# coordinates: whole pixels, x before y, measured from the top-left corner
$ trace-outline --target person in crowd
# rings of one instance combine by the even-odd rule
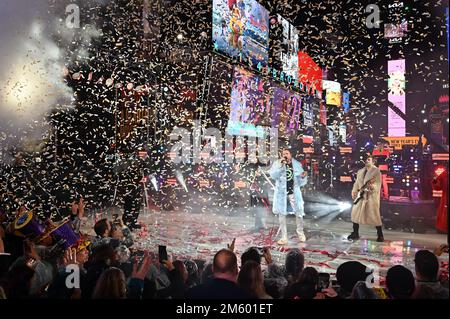
[[[215,254],[212,267],[213,277],[208,283],[191,288],[187,293],[188,299],[251,299],[250,295],[239,287],[236,284],[238,273],[238,267],[236,255],[230,249],[223,249]]]
[[[246,262],[249,261],[254,261],[258,263],[259,264],[261,264],[261,254],[259,250],[255,247],[249,247],[241,256],[241,267],[243,267]]]
[[[209,282],[213,277],[213,272],[212,268],[213,266],[212,262],[208,262],[207,264],[206,262],[204,269],[202,273],[201,280],[200,284],[205,284]]]
[[[82,289],[82,299],[91,299],[94,290],[97,282],[103,271],[111,267],[111,264],[115,262],[116,255],[115,248],[119,246],[114,247],[111,242],[110,243],[102,244],[92,248],[92,253],[89,259],[85,264],[86,272],[86,277],[84,281],[85,285]]]
[[[324,299],[325,295],[321,292],[318,291],[319,274],[315,268],[311,267],[307,267],[299,274],[298,281],[287,287],[284,298],[287,299]]]
[[[239,273],[237,282],[240,287],[252,296],[257,299],[273,299],[266,292],[265,290],[263,276],[260,264],[254,261],[248,260],[242,267]]]
[[[128,247],[133,246],[133,240],[132,235],[130,230],[125,226],[120,218],[116,222],[112,223],[106,218],[105,218],[95,222],[94,229],[96,236],[92,244],[94,249],[98,246],[112,241],[114,245],[118,246],[120,244],[124,245]]]
[[[84,218],[85,210],[85,205],[83,197],[80,197],[78,201],[75,201],[72,203],[71,212],[72,227],[76,233],[80,233],[81,223],[82,225],[82,219]]]
[[[151,259],[148,253],[145,253],[141,264],[135,263],[133,267],[133,273],[127,285],[127,283],[125,275],[122,270],[112,267],[104,270],[98,280],[94,289],[92,296],[93,299],[141,299],[144,287],[144,279],[150,268],[151,263]]]
[[[34,266],[29,264],[18,264],[13,266],[12,266],[6,277],[5,281],[0,285],[3,289],[2,289],[6,299],[26,299],[31,298],[31,290],[32,280],[35,274]]]
[[[397,265],[390,268],[389,269],[386,276],[386,282],[387,290],[388,294],[391,299],[410,299],[415,291],[415,281],[412,272],[408,269],[401,265]]]
[[[124,274],[119,268],[111,267],[113,268],[106,269],[102,272],[96,284],[92,297],[94,299],[126,299],[127,294],[126,283],[126,279]]]
[[[349,299],[361,299],[365,300],[372,299],[380,299],[377,294],[376,294],[372,288],[368,287],[367,282],[363,281],[358,281],[355,285],[352,291],[351,295]]]
[[[27,239],[23,241],[23,248],[24,254],[13,262],[11,266],[12,267],[19,265],[26,265],[34,270],[34,274],[31,281],[30,296],[37,298],[45,297],[45,292],[50,283],[53,281],[54,277],[52,264],[48,261],[41,258],[36,247],[34,243]]]
[[[304,260],[305,262],[304,255],[300,249],[296,248],[292,249],[287,253],[285,261],[286,276],[286,280],[287,278],[289,284],[291,284],[297,281],[304,267]]]
[[[196,262],[188,259],[183,261],[188,274],[188,276],[185,284],[187,288],[188,289],[197,285],[200,284],[200,277],[199,268]]]
[[[361,263],[357,261],[347,261],[339,266],[336,272],[336,276],[337,282],[340,288],[338,293],[341,298],[348,298],[351,294],[356,283],[360,281],[366,281],[368,277],[371,273],[366,266]]]
[[[84,281],[86,277],[86,270],[84,266],[89,258],[89,252],[88,247],[90,246],[90,242],[81,239],[74,247],[67,249],[61,259],[61,262],[58,268],[58,273],[48,290],[48,298],[53,299],[81,299],[81,289],[84,285]],[[76,288],[68,288],[66,284],[66,280],[70,273],[67,270],[69,266],[76,266],[80,277],[77,281],[80,287]],[[75,285],[75,280],[72,281]]]
[[[435,254],[430,251],[426,250],[420,250],[416,252],[414,260],[415,264],[416,281],[416,285],[420,288],[424,286],[428,287],[432,290],[434,295],[436,299],[449,299],[449,289],[442,286],[438,279],[439,271],[439,263],[438,259]]]

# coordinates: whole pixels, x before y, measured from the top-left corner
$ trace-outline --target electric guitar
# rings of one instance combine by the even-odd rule
[[[367,186],[373,182],[375,178],[374,176],[373,178],[367,181],[358,192],[356,197],[353,202],[354,206],[355,205],[362,199],[363,199],[364,195],[369,189],[367,189]]]

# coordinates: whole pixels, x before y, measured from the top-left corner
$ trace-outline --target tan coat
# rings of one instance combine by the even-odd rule
[[[368,170],[364,178],[366,167],[358,171],[356,180],[353,187],[352,192],[357,193],[367,181],[375,177],[370,191],[365,193],[363,198],[357,204],[353,206],[351,217],[352,222],[365,225],[381,226],[382,224],[380,213],[380,195],[382,179],[380,170],[374,166]]]

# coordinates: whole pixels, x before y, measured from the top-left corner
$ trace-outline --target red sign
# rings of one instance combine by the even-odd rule
[[[303,52],[298,52],[298,62],[299,74],[298,78],[300,83],[310,86],[315,90],[322,92],[322,70],[307,53]]]

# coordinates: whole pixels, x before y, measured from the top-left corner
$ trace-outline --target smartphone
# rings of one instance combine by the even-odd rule
[[[159,261],[161,264],[164,260],[168,260],[167,250],[166,246],[161,245],[160,244],[158,248],[159,257]]]
[[[319,273],[318,286],[318,291],[320,292],[324,289],[328,288],[330,285],[330,274],[328,273]]]

